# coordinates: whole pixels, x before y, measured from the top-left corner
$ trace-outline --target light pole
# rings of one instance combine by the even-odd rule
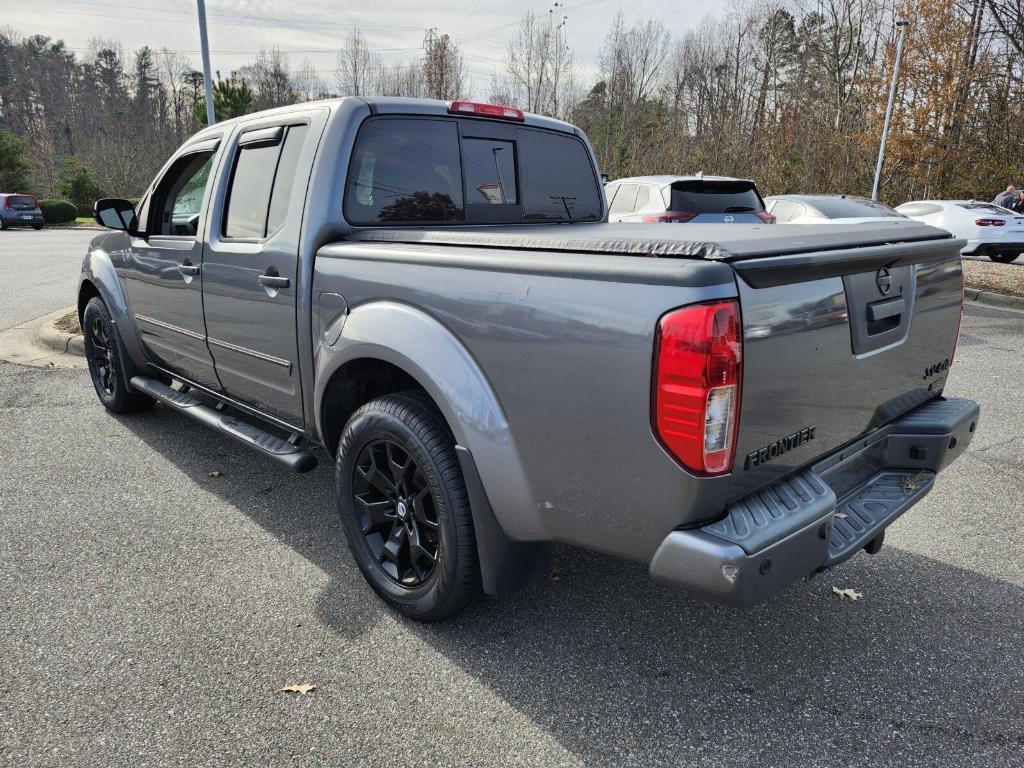
[[[903,47],[906,30],[909,24],[907,20],[900,19],[896,21],[896,26],[900,28],[893,73],[879,151],[872,192],[872,200],[877,201],[881,174],[884,160],[885,149],[897,85],[899,69],[901,63]]]
[[[212,89],[212,83],[205,8],[205,0],[197,0],[201,50],[204,75],[207,121],[210,126],[216,122]]]

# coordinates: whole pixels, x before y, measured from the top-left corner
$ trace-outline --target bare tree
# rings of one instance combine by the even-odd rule
[[[338,88],[341,95],[352,95],[356,96],[371,95],[372,86],[381,68],[381,63],[379,55],[370,50],[365,38],[358,28],[353,28],[346,38],[344,44],[338,52],[336,71]]]

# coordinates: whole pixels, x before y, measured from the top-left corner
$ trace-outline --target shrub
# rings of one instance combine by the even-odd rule
[[[95,201],[106,196],[106,192],[89,167],[78,156],[70,156],[64,160],[56,185],[60,194],[77,206],[79,210],[91,213],[93,209]]]
[[[77,218],[78,214],[78,208],[72,203],[66,200],[52,199],[43,199],[39,201],[39,205],[47,224],[57,224],[71,222]]]

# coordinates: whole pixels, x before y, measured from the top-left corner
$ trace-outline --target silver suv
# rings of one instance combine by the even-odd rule
[[[609,222],[682,223],[774,223],[774,217],[767,213],[764,202],[753,181],[733,178],[699,174],[695,176],[647,176],[624,178],[606,184],[605,188],[609,209]]]

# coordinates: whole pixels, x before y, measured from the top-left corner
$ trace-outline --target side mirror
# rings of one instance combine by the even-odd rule
[[[105,227],[126,232],[133,234],[137,232],[137,218],[134,207],[131,202],[125,199],[113,198],[105,198],[97,201],[94,207],[94,217],[97,223]]]

